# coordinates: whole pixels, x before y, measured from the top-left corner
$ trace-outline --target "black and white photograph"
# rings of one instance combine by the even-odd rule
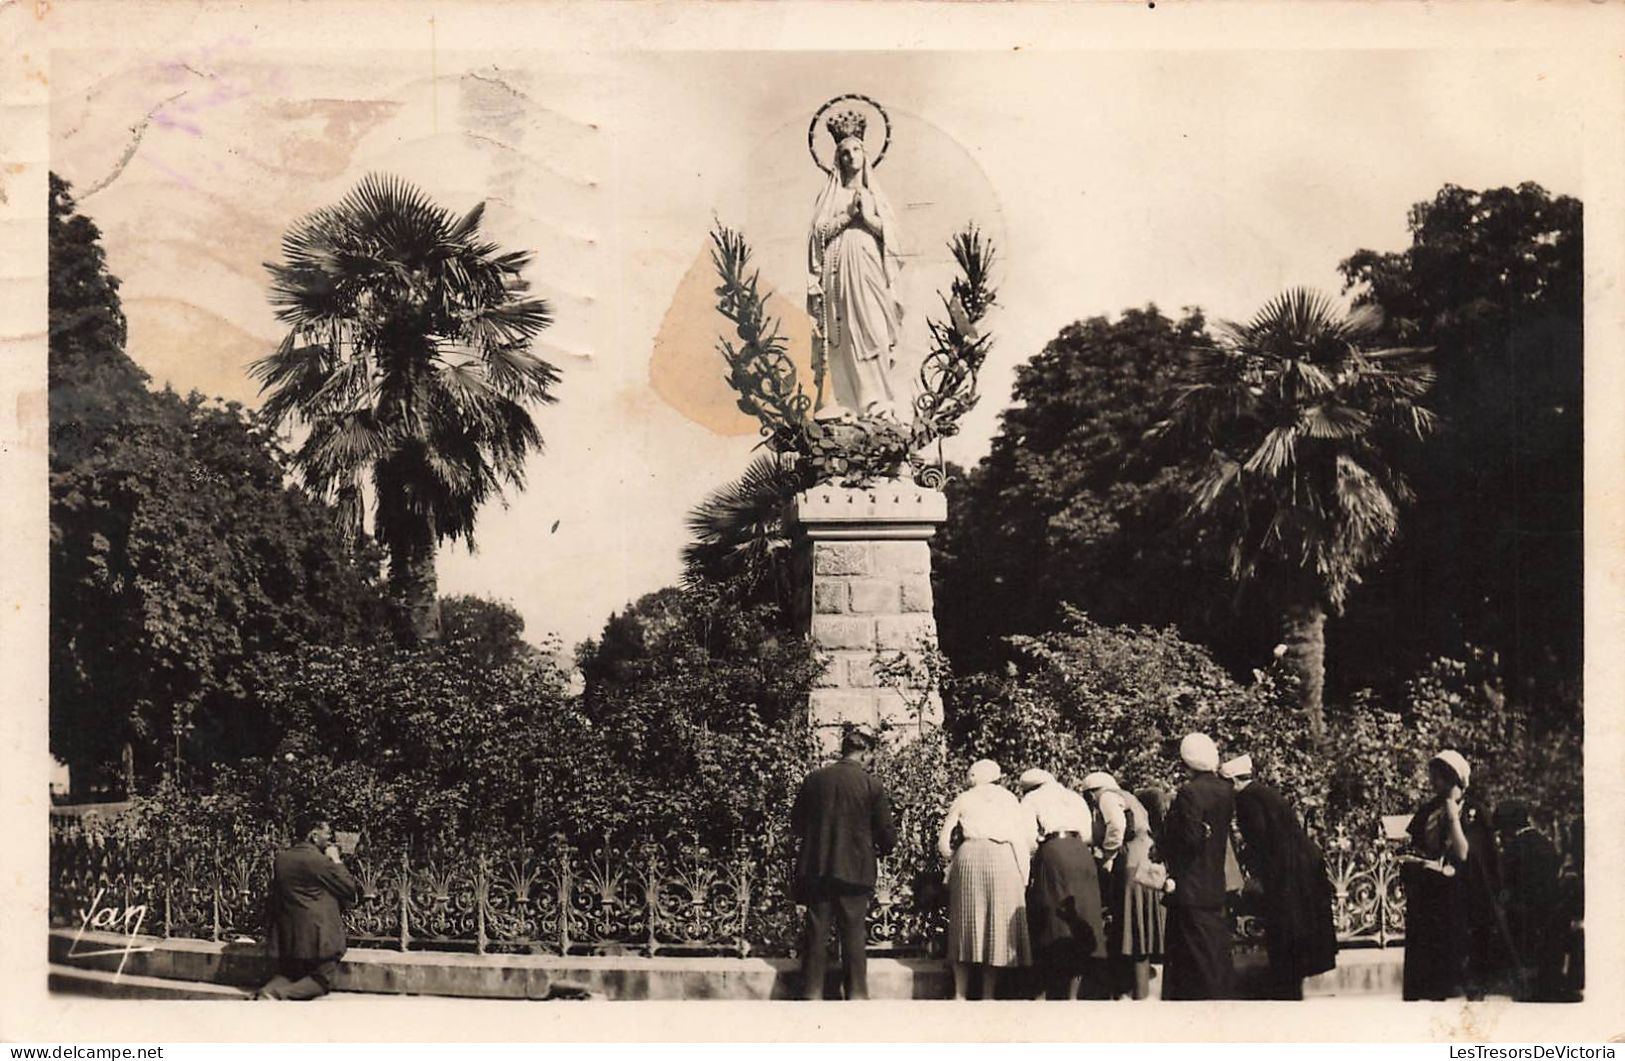
[[[535,1037],[525,1021],[586,1021],[585,1037],[818,1037],[849,1019],[880,1038],[1597,1041],[1619,1032],[1620,971],[1617,518],[1619,351],[1624,11],[1607,5],[1394,6],[1364,25],[1354,5],[1217,5],[1255,20],[1227,38],[1186,5],[490,5],[112,4],[66,0],[0,9],[15,61],[1,153],[8,262],[6,498],[7,821],[23,839],[4,868],[28,997],[73,1016],[54,1036],[94,1040],[100,1011],[164,1025],[178,1001],[223,1038],[391,1038],[419,1005],[458,1014],[418,1038]],[[12,1040],[48,1038],[19,993],[5,1005]],[[714,1024],[722,1003],[754,1033]]]

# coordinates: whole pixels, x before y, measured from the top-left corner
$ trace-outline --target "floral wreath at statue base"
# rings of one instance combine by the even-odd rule
[[[876,479],[909,477],[920,486],[939,489],[947,478],[939,455],[930,452],[934,444],[957,433],[959,419],[977,403],[976,376],[991,345],[991,336],[977,327],[997,296],[989,281],[995,248],[971,225],[949,241],[959,272],[942,301],[947,320],[927,319],[932,345],[919,370],[920,393],[913,404],[913,420],[909,424],[886,414],[819,420],[811,415],[813,401],[802,388],[777,320],[767,318],[757,272],[750,269],[751,250],[740,233],[719,225],[712,233],[711,257],[720,279],[718,309],[734,326],[734,338],[720,338],[717,347],[729,367],[728,381],[738,395],[738,408],[759,420],[764,440],[806,486],[832,482],[851,487],[865,487]]]

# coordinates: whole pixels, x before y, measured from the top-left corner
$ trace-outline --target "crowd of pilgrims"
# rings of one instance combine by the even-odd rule
[[[1239,997],[1227,900],[1236,891],[1263,924],[1267,967],[1248,997],[1302,999],[1304,979],[1333,970],[1339,949],[1333,918],[1334,890],[1323,856],[1282,793],[1255,778],[1250,755],[1224,761],[1211,738],[1195,732],[1185,737],[1178,753],[1190,777],[1174,794],[1159,786],[1126,792],[1108,772],[1089,773],[1074,790],[1037,767],[1019,775],[1020,798],[1003,785],[1000,765],[984,758],[969,769],[968,787],[951,803],[937,839],[947,870],[949,913],[947,955],[953,965],[956,997],[966,998],[975,979],[981,997],[992,998],[1000,969],[1034,965],[1046,999],[1141,997],[1150,995],[1154,961],[1161,963],[1160,997],[1174,1001]],[[1556,848],[1532,826],[1526,806],[1508,801],[1496,816],[1499,846],[1484,808],[1465,795],[1471,768],[1461,754],[1445,749],[1428,764],[1431,792],[1410,820],[1408,849],[1399,859],[1407,904],[1403,991],[1405,999],[1480,997],[1491,991],[1547,1001],[1573,997],[1566,975],[1568,913],[1562,901]]]

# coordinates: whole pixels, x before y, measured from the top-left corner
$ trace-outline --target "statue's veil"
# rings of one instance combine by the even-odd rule
[[[884,236],[880,240],[881,257],[886,281],[890,285],[895,285],[902,265],[900,254],[902,234],[889,200],[872,177],[869,152],[865,146],[859,180],[872,195],[884,230]],[[816,203],[813,219],[813,242],[818,245],[817,232],[822,225],[844,212],[843,188],[838,167],[831,165],[829,172],[829,178]],[[835,146],[838,153],[841,144]]]

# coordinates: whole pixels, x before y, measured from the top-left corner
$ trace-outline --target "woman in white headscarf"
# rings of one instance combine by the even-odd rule
[[[837,142],[829,182],[818,198],[810,229],[808,307],[814,321],[815,367],[822,358],[814,415],[822,419],[881,414],[900,416],[909,397],[894,368],[902,309],[894,294],[900,262],[898,254],[900,231],[888,201],[873,180],[863,140],[863,121],[849,112],[831,118],[827,126]]]
[[[1121,789],[1113,775],[1098,770],[1084,777],[1083,788],[1094,796],[1105,820],[1101,881],[1102,903],[1108,912],[1107,944],[1109,951],[1113,996],[1125,993],[1136,999],[1148,997],[1152,959],[1162,959],[1164,916],[1162,901],[1167,869],[1153,859],[1150,810],[1138,795]],[[1166,810],[1166,803],[1158,807],[1158,823]]]
[[[1401,858],[1401,876],[1406,898],[1406,930],[1403,995],[1406,1000],[1444,999],[1464,995],[1481,995],[1498,926],[1496,913],[1497,861],[1488,815],[1482,806],[1466,794],[1472,773],[1468,761],[1457,750],[1445,749],[1427,764],[1431,796],[1420,805],[1409,825],[1410,847]]]
[[[1031,948],[1025,901],[1029,862],[1038,840],[1036,819],[1009,790],[997,784],[1003,772],[995,761],[984,759],[973,764],[968,773],[969,787],[949,805],[939,835],[939,852],[949,864],[949,918],[947,956],[953,967],[956,998],[966,999],[972,971],[981,972],[981,998],[993,998],[999,969],[1031,965]],[[956,831],[961,839],[954,845]]]
[[[1158,844],[1172,885],[1166,901],[1164,974],[1161,995],[1164,1000],[1211,1000],[1231,997],[1233,973],[1230,930],[1224,911],[1227,888],[1227,866],[1234,801],[1233,786],[1217,774],[1220,763],[1218,749],[1206,734],[1190,733],[1180,742],[1179,755],[1191,776],[1178,791],[1165,818]]]

